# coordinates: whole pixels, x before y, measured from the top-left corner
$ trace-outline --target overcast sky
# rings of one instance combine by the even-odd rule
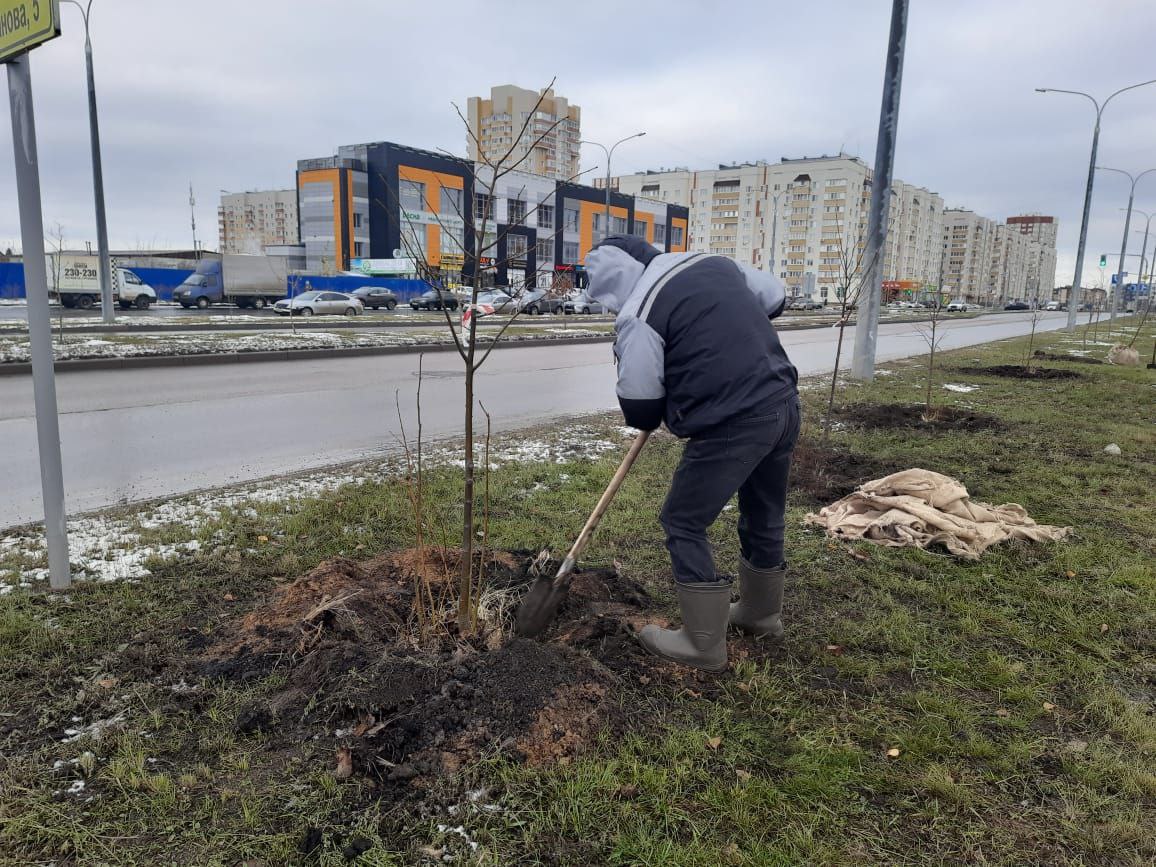
[[[261,0],[93,0],[92,27],[110,234],[113,246],[190,246],[188,183],[196,190],[197,238],[216,248],[219,192],[292,186],[297,158],[331,155],[340,144],[382,140],[465,153],[465,134],[451,107],[504,82],[537,88],[557,76],[556,91],[582,107],[582,136],[607,142],[643,129],[648,136],[622,146],[615,155],[614,173],[662,167],[710,168],[720,162],[829,154],[844,150],[873,163],[890,6],[886,0],[827,0],[823,2],[551,2],[511,0],[412,2]],[[1085,90],[1099,97],[1156,75],[1156,4],[1150,0],[913,0],[908,32],[895,175],[940,192],[949,206],[965,206],[997,220],[1016,213],[1050,213],[1060,220],[1058,284],[1071,280],[1094,117],[1092,105],[1080,97],[1035,94],[1035,86]],[[82,23],[78,9],[62,3],[64,35],[31,54],[45,223],[61,226],[72,247],[94,238]],[[1104,114],[1099,163],[1136,172],[1156,166],[1156,84],[1118,97]],[[1129,183],[1120,175],[1099,173],[1093,205],[1085,283],[1099,283],[1098,253],[1119,253]],[[20,247],[8,113],[0,121],[0,247]],[[1135,207],[1156,212],[1156,171],[1140,183]],[[585,149],[583,169],[600,163],[600,151]]]

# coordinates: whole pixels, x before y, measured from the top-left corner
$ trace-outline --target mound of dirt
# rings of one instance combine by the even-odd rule
[[[1006,427],[1003,421],[994,415],[960,407],[946,406],[934,407],[929,415],[921,405],[861,403],[840,408],[835,411],[835,418],[842,423],[866,428],[885,429],[904,429],[934,431],[968,431],[1001,430]]]
[[[792,497],[808,505],[826,505],[856,490],[863,482],[888,475],[907,467],[871,456],[830,447],[823,449],[817,442],[810,440],[801,440],[797,443],[792,459],[789,487]]]
[[[285,687],[240,711],[234,727],[242,734],[260,732],[286,745],[311,740],[333,744],[337,776],[359,773],[388,785],[421,785],[484,755],[502,754],[529,763],[551,762],[578,753],[600,729],[621,725],[627,716],[621,684],[648,681],[663,665],[640,648],[632,634],[655,605],[642,587],[607,570],[578,570],[557,620],[541,642],[506,638],[514,607],[537,571],[552,574],[558,563],[535,564],[532,557],[495,554],[487,558],[479,630],[470,638],[456,634],[450,602],[460,554],[427,548],[362,562],[338,558],[275,590],[264,603],[224,626],[198,656],[196,673],[216,678],[250,680],[276,670],[285,676]],[[417,598],[432,600],[440,622],[422,632],[417,616]]]
[[[957,372],[973,375],[986,375],[1007,378],[1030,380],[1067,380],[1084,378],[1084,374],[1074,370],[1034,367],[1029,368],[1021,365],[1009,365],[1008,364],[962,368],[957,368]]]
[[[1076,355],[1072,355],[1067,353],[1059,354],[1047,352],[1040,350],[1033,351],[1033,358],[1055,361],[1060,361],[1096,365],[1102,365],[1104,362],[1100,359],[1092,357]]]

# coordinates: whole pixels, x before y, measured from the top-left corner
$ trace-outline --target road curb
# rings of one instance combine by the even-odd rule
[[[452,342],[443,344],[284,350],[259,351],[235,353],[208,353],[181,355],[57,360],[54,366],[56,373],[166,367],[195,367],[222,364],[292,361],[453,351],[456,346]],[[557,338],[535,338],[512,341],[499,341],[494,348],[502,349],[523,347],[527,348],[604,343],[612,343],[613,335],[601,337]],[[32,370],[29,362],[0,363],[0,376],[29,374]]]
[[[60,373],[93,370],[113,370],[158,367],[194,367],[219,364],[288,361],[342,357],[407,354],[453,350],[453,342],[442,344],[416,344],[390,346],[257,351],[237,353],[214,353],[59,360],[55,362],[55,370]],[[610,342],[614,339],[611,333],[604,337],[552,338],[534,338],[498,341],[495,348],[542,347],[557,345],[577,345]],[[0,376],[29,374],[32,366],[27,362],[0,362]],[[778,325],[777,331],[813,330],[836,327],[837,323],[794,323]],[[928,321],[922,318],[889,320],[880,324],[908,324]],[[980,318],[964,315],[950,321]],[[850,320],[847,327],[853,327],[856,321]]]

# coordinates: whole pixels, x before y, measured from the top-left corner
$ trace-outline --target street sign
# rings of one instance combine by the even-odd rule
[[[58,0],[0,0],[0,63],[5,62],[34,47],[60,35]]]
[[[1115,286],[1118,282],[1119,275],[1115,274],[1111,274],[1111,284]],[[1123,277],[1127,277],[1130,272],[1123,272]]]

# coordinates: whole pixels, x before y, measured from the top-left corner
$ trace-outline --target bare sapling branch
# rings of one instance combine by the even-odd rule
[[[863,253],[858,236],[854,244],[848,246],[841,221],[837,226],[838,234],[836,240],[839,263],[839,285],[837,289],[837,296],[840,306],[838,319],[836,325],[838,332],[834,365],[828,397],[828,405],[822,427],[821,444],[825,448],[828,441],[834,413],[834,404],[846,326],[857,307],[858,299],[863,287]]]

